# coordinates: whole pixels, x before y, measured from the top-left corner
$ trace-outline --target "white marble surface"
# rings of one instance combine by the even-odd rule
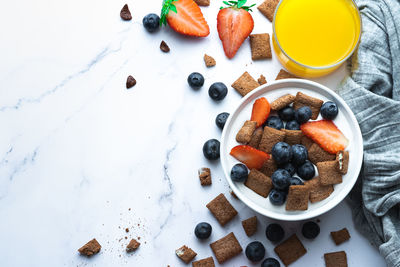
[[[212,6],[202,9],[211,29],[210,36],[202,40],[182,37],[167,29],[151,34],[146,32],[141,23],[143,16],[151,12],[159,13],[161,0],[128,1],[134,18],[129,22],[120,21],[119,12],[125,1],[85,1],[23,0],[4,2],[0,11],[0,122],[2,126],[0,142],[0,266],[168,266],[185,266],[174,254],[174,249],[186,244],[198,252],[197,260],[212,255],[208,242],[200,242],[194,237],[193,230],[197,222],[208,221],[213,225],[213,233],[209,241],[218,239],[233,230],[244,248],[251,240],[260,240],[267,247],[267,255],[275,257],[272,245],[265,239],[264,228],[271,220],[258,215],[260,224],[258,235],[247,239],[239,221],[255,214],[231,196],[219,164],[206,162],[200,150],[207,139],[220,137],[220,132],[214,124],[215,117],[219,112],[232,110],[241,98],[232,88],[222,103],[215,103],[208,97],[207,90],[211,83],[221,81],[229,85],[246,69],[255,77],[262,73],[272,82],[281,67],[276,60],[251,62],[249,43],[245,42],[233,60],[226,59],[216,32],[216,15],[221,2],[212,0]],[[323,252],[345,250],[348,254],[350,266],[385,266],[378,253],[353,227],[350,209],[344,202],[337,207],[319,218],[322,232],[314,242],[304,241],[309,253],[292,266],[323,266]],[[204,205],[221,192],[225,193],[240,215],[222,229]],[[77,249],[94,236],[103,246],[100,254],[88,259],[78,255]],[[327,233],[345,226],[351,231],[352,239],[339,247],[334,246]],[[186,82],[186,76],[193,71],[202,72],[206,79],[205,86],[199,91],[190,90]],[[196,170],[202,166],[211,166],[213,174],[213,185],[208,188],[200,187]],[[271,25],[255,8],[253,15],[255,22],[254,33],[271,32]],[[342,68],[333,74],[318,81],[334,89],[346,73]],[[128,242],[127,238],[140,236],[142,244],[139,250],[129,256],[123,251]],[[254,266],[242,254],[222,266]],[[217,67],[205,69],[202,59],[204,52],[216,57]],[[126,78],[130,73],[137,79],[137,85],[129,91],[125,89]],[[161,40],[165,40],[171,47],[171,53],[165,54],[158,49]],[[298,223],[283,223],[288,234],[299,230]]]

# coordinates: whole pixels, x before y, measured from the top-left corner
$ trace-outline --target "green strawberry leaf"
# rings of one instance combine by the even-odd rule
[[[166,20],[170,10],[173,12],[177,13],[177,11],[176,6],[172,3],[179,0],[164,0],[161,12],[160,19],[160,26],[166,25],[167,24],[167,20]]]

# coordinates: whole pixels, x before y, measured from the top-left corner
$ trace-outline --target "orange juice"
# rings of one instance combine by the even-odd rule
[[[273,43],[274,49],[280,61],[288,70],[297,75],[305,77],[314,77],[326,74],[334,70],[350,56],[357,46],[361,30],[361,22],[359,12],[353,1],[349,0],[281,0],[276,10],[273,23],[274,32],[273,37]]]

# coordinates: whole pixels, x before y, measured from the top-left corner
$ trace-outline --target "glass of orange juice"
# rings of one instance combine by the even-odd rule
[[[276,8],[273,21],[273,46],[278,58],[285,68],[294,74],[303,77],[317,77],[328,74],[338,68],[342,63],[348,59],[357,47],[361,33],[361,21],[360,14],[355,3],[351,0],[281,0]]]

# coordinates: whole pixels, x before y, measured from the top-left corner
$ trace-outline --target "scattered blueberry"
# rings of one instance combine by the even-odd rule
[[[152,32],[156,31],[159,27],[160,18],[157,14],[151,13],[147,15],[143,18],[143,25],[148,32]]]
[[[322,106],[320,111],[321,115],[324,119],[331,120],[335,119],[338,113],[338,108],[336,103],[331,101],[326,101]]]
[[[189,86],[195,89],[198,89],[203,86],[204,82],[204,78],[203,75],[197,72],[194,72],[190,74],[187,79]]]
[[[308,158],[308,152],[305,146],[298,144],[296,144],[292,146],[292,152],[293,154],[292,161],[294,165],[299,166],[305,163],[305,162]]]
[[[273,173],[271,177],[272,181],[273,184],[276,189],[284,190],[289,187],[291,175],[290,174],[287,170],[283,169],[278,169]]]
[[[263,244],[261,242],[257,241],[252,241],[254,242],[249,243],[246,248],[245,253],[248,259],[253,262],[257,262],[263,259],[265,255],[265,248]]]
[[[280,129],[284,128],[284,126],[282,120],[277,116],[269,116],[265,124],[265,126],[266,126],[280,130]]]
[[[290,162],[289,162],[285,164],[280,167],[282,169],[284,169],[288,171],[291,176],[293,176],[296,172],[296,167]]]
[[[303,181],[297,177],[291,177],[290,180],[290,185],[304,185]]]
[[[274,258],[268,258],[266,259],[262,262],[261,267],[280,267],[280,265],[279,261]]]
[[[246,166],[243,164],[239,163],[235,165],[234,165],[231,170],[231,179],[236,182],[244,182],[247,180],[248,176],[248,170]]]
[[[308,239],[312,239],[316,238],[319,234],[320,232],[320,228],[318,224],[314,222],[310,221],[303,224],[302,229],[302,233],[304,237]]]
[[[277,163],[278,164],[284,164],[288,162],[292,159],[292,149],[290,145],[284,142],[277,142],[273,147],[271,152],[272,156]]]
[[[295,109],[294,111],[293,107],[286,107],[278,111],[278,114],[281,119],[282,120],[287,122],[293,120],[294,120],[295,113]]]
[[[306,160],[306,162],[302,165],[299,168],[298,166],[297,172],[298,176],[304,180],[308,180],[312,179],[315,175],[315,170],[314,166],[310,161]]]
[[[285,129],[290,130],[300,130],[300,126],[298,122],[296,120],[292,120],[292,121],[287,122],[285,126]]]
[[[295,118],[298,123],[301,124],[305,123],[306,122],[310,119],[312,115],[312,112],[310,108],[311,107],[305,106],[296,110],[295,114]]]
[[[271,223],[273,224],[269,224],[266,229],[266,238],[272,242],[279,242],[284,238],[284,234],[285,234],[284,230],[280,225],[276,223]]]
[[[210,160],[214,160],[219,159],[220,155],[220,143],[218,140],[214,139],[209,139],[211,140],[206,141],[203,146],[203,153],[206,158]]]
[[[205,222],[200,222],[202,223],[197,224],[194,232],[197,238],[201,239],[205,239],[209,237],[210,236],[212,231],[212,227],[209,223]]]
[[[228,90],[225,84],[221,82],[216,82],[211,85],[208,92],[210,97],[214,100],[219,101],[223,99],[224,99],[228,92]]]
[[[287,194],[285,191],[283,191],[276,189],[272,189],[269,194],[269,199],[272,205],[275,205],[279,206],[284,204],[286,200]]]
[[[225,112],[218,114],[215,121],[218,128],[223,129],[226,122],[229,116],[229,113]]]

